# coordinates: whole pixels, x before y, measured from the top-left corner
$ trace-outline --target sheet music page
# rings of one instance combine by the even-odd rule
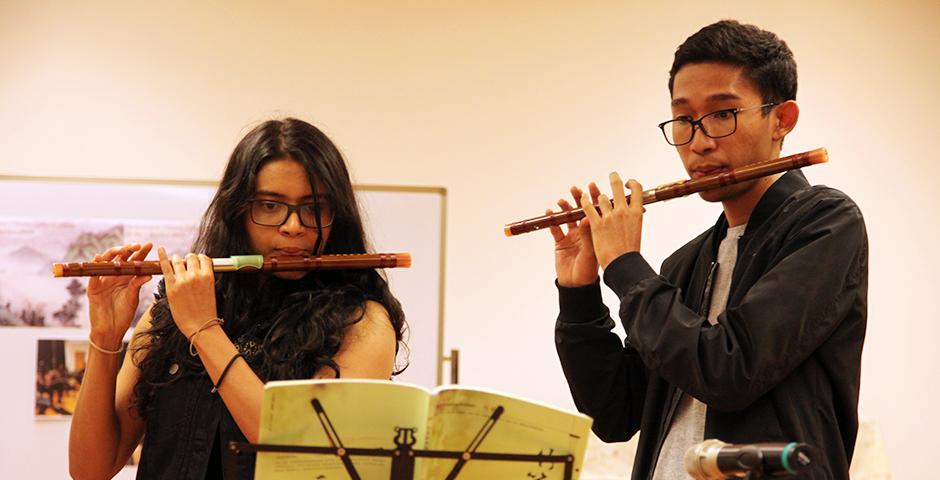
[[[433,450],[466,451],[474,444],[478,445],[475,451],[479,453],[489,453],[562,455],[571,454],[575,456],[573,478],[578,479],[592,421],[591,418],[579,413],[562,410],[554,407],[491,391],[463,387],[447,386],[437,389],[437,393],[430,401],[427,448]],[[471,460],[463,465],[456,479],[471,479],[515,478],[539,480],[562,479],[564,471],[563,463]],[[415,478],[445,479],[458,462],[443,459],[417,459]]]
[[[259,443],[266,444],[314,446],[331,447],[338,437],[344,448],[381,448],[391,450],[396,448],[394,441],[399,429],[413,429],[414,449],[424,449],[424,444],[429,392],[418,386],[375,380],[296,380],[270,382],[265,386]],[[336,456],[325,454],[302,454],[258,453],[255,479],[302,480],[317,479],[321,480],[346,479],[350,478],[347,468]],[[350,456],[353,467],[362,479],[389,478],[391,458]],[[312,401],[317,400],[323,412],[318,415]]]

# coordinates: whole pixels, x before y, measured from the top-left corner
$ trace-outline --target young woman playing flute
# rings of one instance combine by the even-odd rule
[[[150,276],[92,277],[88,286],[91,320],[91,349],[83,385],[72,424],[69,448],[71,473],[74,478],[110,478],[119,471],[144,436],[138,479],[222,478],[221,451],[230,440],[257,442],[264,381],[283,379],[350,377],[388,379],[396,370],[396,359],[405,326],[403,311],[379,272],[370,269],[260,273],[253,275],[214,275],[211,258],[249,252],[282,258],[339,253],[365,253],[367,249],[362,222],[344,160],[332,142],[315,127],[296,118],[265,122],[251,131],[234,149],[216,194],[204,216],[192,253],[180,258],[157,251],[164,277],[159,286],[156,300],[137,325],[122,365],[118,361],[123,339],[137,307],[139,290]],[[95,261],[142,261],[153,247],[149,244],[116,247],[96,255]],[[253,476],[252,457],[242,456],[239,475]]]

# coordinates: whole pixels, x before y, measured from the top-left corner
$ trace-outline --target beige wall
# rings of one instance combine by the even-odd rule
[[[940,159],[936,153],[940,44],[937,2],[717,2],[517,1],[287,2],[274,6],[243,2],[127,6],[125,2],[0,2],[0,174],[216,180],[232,147],[251,124],[272,116],[295,115],[321,126],[345,151],[358,183],[445,186],[449,191],[446,315],[446,346],[463,351],[462,380],[565,406],[572,405],[552,346],[555,305],[550,235],[540,233],[506,240],[501,232],[503,223],[539,214],[574,184],[603,179],[613,168],[650,186],[683,178],[681,164],[654,126],[669,115],[666,79],[674,48],[702,25],[731,16],[780,33],[795,52],[800,68],[801,123],[787,141],[785,154],[828,146],[832,163],[806,170],[811,181],[838,187],[853,196],[865,212],[871,244],[870,319],[864,358],[861,416],[881,422],[892,467],[899,478],[916,478],[928,468],[929,440],[940,427],[936,412],[939,327],[931,309],[939,270],[937,209],[940,199],[932,181],[940,172]],[[648,208],[643,251],[654,265],[691,236],[710,225],[719,208],[692,197]]]

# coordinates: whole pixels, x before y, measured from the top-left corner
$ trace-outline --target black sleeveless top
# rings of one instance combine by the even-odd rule
[[[227,480],[250,479],[254,476],[255,454],[239,454],[236,479],[224,477],[225,465],[229,455],[228,446],[230,441],[247,442],[218,393],[211,393],[213,385],[201,362],[189,362],[188,366],[167,361],[167,368],[156,381],[146,411],[143,447],[137,475],[138,479],[163,479],[184,480],[223,479]],[[274,319],[299,302],[304,303],[311,301],[309,296],[293,297],[291,293],[309,290],[309,286],[296,281],[272,278],[261,289],[266,302],[249,306],[247,315],[241,317],[251,325],[237,333],[230,332],[228,323],[223,327],[235,345],[262,381],[267,379],[260,374],[262,361],[261,349],[265,336],[273,326]],[[223,318],[236,318],[229,305],[219,297],[217,301]],[[297,378],[311,378],[314,370],[312,363],[310,370],[298,372]],[[165,287],[161,280],[156,297],[159,301],[165,294]],[[159,315],[171,315],[167,307]],[[308,312],[294,312],[302,315]]]
[[[247,442],[245,438],[218,393],[210,393],[213,385],[206,371],[188,373],[180,366],[171,366],[165,374],[168,381],[174,376],[181,375],[179,379],[155,390],[145,422],[145,433],[142,453],[137,475],[137,479],[236,480],[222,476],[229,453],[227,448],[230,441]],[[251,479],[254,475],[255,454],[243,454],[238,456],[238,479]],[[260,349],[257,340],[240,338],[235,343],[251,365],[256,358]]]

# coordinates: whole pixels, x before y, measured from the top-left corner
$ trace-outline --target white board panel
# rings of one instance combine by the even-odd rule
[[[374,251],[412,253],[413,268],[385,270],[392,290],[402,304],[409,327],[407,335],[409,367],[396,380],[432,387],[441,382],[440,358],[443,333],[443,265],[446,194],[443,188],[411,187],[356,186],[356,194],[362,208],[367,231]],[[0,224],[35,220],[124,221],[197,225],[215,190],[215,184],[208,182],[156,182],[131,180],[7,177],[0,176]],[[24,455],[2,459],[3,469],[14,472],[31,471],[42,464],[42,478],[67,478],[68,416],[46,422],[34,418],[37,343],[39,339],[87,339],[87,327],[80,325],[75,327],[0,327],[0,364],[5,365],[7,393],[0,397],[0,408],[8,432],[0,440],[0,452],[35,452],[34,458]]]

